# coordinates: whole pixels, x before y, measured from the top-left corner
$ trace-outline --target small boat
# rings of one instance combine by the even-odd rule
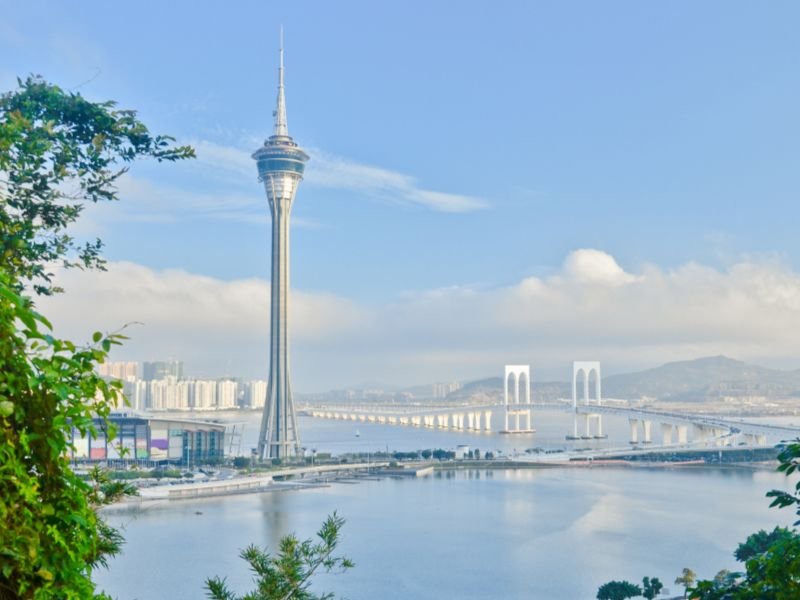
[[[355,435],[356,438],[360,437],[360,435],[361,435],[359,430],[356,430]]]

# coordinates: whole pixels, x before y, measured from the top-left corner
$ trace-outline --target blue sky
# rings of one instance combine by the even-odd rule
[[[123,108],[136,108],[151,128],[198,146],[198,161],[180,166],[138,165],[122,188],[123,203],[90,211],[79,233],[104,237],[109,258],[161,273],[170,268],[225,284],[269,276],[266,200],[247,156],[270,132],[275,93],[278,29],[285,27],[289,131],[313,156],[294,208],[292,285],[310,298],[332,298],[351,307],[357,323],[322,341],[299,326],[295,368],[308,389],[378,379],[399,383],[486,375],[513,358],[555,369],[585,351],[620,370],[711,351],[792,366],[798,348],[745,332],[734,336],[724,327],[695,340],[696,324],[681,332],[640,327],[634,339],[616,335],[623,325],[594,333],[596,320],[610,321],[614,313],[591,304],[604,295],[585,287],[575,291],[587,303],[549,322],[507,324],[507,336],[468,335],[465,331],[494,330],[497,295],[511,294],[527,281],[561,282],[579,262],[580,271],[610,273],[606,255],[629,279],[606,300],[610,308],[623,300],[618,295],[654,271],[668,279],[696,266],[731,285],[741,265],[787,278],[760,290],[766,302],[783,297],[788,319],[794,318],[794,296],[786,300],[785,285],[794,286],[800,253],[796,224],[800,150],[800,45],[796,33],[800,7],[796,3],[692,2],[651,3],[629,2],[411,2],[64,3],[0,1],[0,85],[9,90],[16,76],[33,72],[94,99],[116,99]],[[722,301],[755,295],[738,287],[698,303],[712,314]],[[464,316],[438,337],[423,334],[442,314]],[[433,295],[450,298],[436,313],[406,315]],[[346,362],[322,368],[331,349],[353,346]],[[375,324],[404,316],[409,327],[393,332]],[[165,346],[154,342],[128,350],[135,359]],[[697,289],[675,291],[676,312],[687,295],[707,292],[701,280]],[[647,313],[640,296],[627,298],[628,314]],[[381,358],[359,370],[365,343]],[[259,371],[232,350],[233,370]],[[208,369],[219,360],[195,357],[198,370]],[[515,310],[547,313],[546,306],[522,304]],[[481,298],[481,309],[464,305],[464,294]],[[651,318],[675,324],[681,315],[666,313]],[[346,320],[333,309],[334,329]],[[731,323],[754,318],[740,311]],[[753,311],[773,310],[762,302]],[[178,344],[169,353],[185,354]]]

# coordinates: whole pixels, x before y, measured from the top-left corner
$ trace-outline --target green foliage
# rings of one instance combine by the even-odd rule
[[[764,553],[777,541],[781,539],[790,539],[794,536],[793,532],[786,528],[780,527],[775,527],[772,531],[768,533],[762,530],[750,535],[745,542],[739,544],[734,553],[736,560],[740,562],[745,562],[754,557]]]
[[[784,447],[778,456],[779,465],[777,469],[788,476],[795,473],[800,465],[800,438]],[[770,506],[782,508],[789,507],[795,507],[798,515],[800,515],[800,479],[795,483],[795,489],[793,493],[789,493],[779,490],[773,490],[767,493],[767,496],[774,498]],[[796,526],[800,525],[800,519],[793,524]]]
[[[173,147],[168,136],[152,136],[132,111],[116,110],[112,102],[94,103],[35,77],[18,82],[19,89],[0,96],[0,500],[0,599],[86,599],[96,597],[91,572],[119,550],[123,538],[97,515],[96,508],[136,491],[127,483],[113,480],[96,468],[86,480],[74,474],[69,464],[73,427],[82,435],[95,432],[94,417],[100,417],[109,441],[115,432],[106,419],[112,408],[122,403],[121,382],[104,382],[95,369],[125,336],[95,333],[89,346],[81,346],[53,336],[50,323],[34,309],[32,300],[22,295],[27,284],[42,295],[58,292],[48,268],[56,262],[68,267],[103,268],[100,240],[79,246],[66,230],[78,219],[85,203],[117,199],[116,182],[134,159],[146,156],[163,162],[194,156],[190,147]]]
[[[604,584],[599,588],[596,596],[597,600],[624,600],[642,595],[642,590],[638,585],[625,581],[611,581]]]
[[[69,467],[68,453],[73,425],[82,435],[95,431],[93,416],[106,415],[121,399],[121,383],[105,381],[95,373],[95,365],[104,360],[110,347],[119,343],[121,335],[96,335],[94,344],[81,348],[68,341],[52,337],[48,321],[33,310],[30,301],[17,293],[4,274],[0,271],[0,400],[4,408],[0,421],[0,520],[0,589],[6,598],[91,598],[95,589],[90,578],[91,570],[119,549],[120,537],[98,517],[94,508],[113,501],[132,490],[127,484],[110,481],[100,470],[93,470],[87,482],[76,476]],[[113,429],[107,433],[113,439]]]
[[[683,596],[686,597],[689,588],[693,587],[695,583],[697,578],[696,573],[692,569],[688,568],[684,568],[681,575],[675,579],[674,583],[683,586],[685,591]]]
[[[777,527],[771,532],[759,531],[749,536],[746,541],[739,545],[735,553],[737,560],[745,562],[746,573],[732,573],[723,570],[712,580],[699,581],[691,591],[689,598],[701,600],[747,600],[755,598],[762,600],[792,600],[800,598],[800,535],[794,530]],[[779,463],[778,470],[788,475],[795,473],[800,462],[800,439],[784,447],[778,457]],[[773,498],[772,507],[796,507],[800,515],[800,482],[797,482],[793,495],[775,489],[766,495]]]
[[[289,535],[282,538],[277,556],[273,556],[266,551],[251,545],[241,553],[241,557],[248,562],[255,577],[256,589],[245,596],[238,596],[227,587],[224,579],[214,578],[206,580],[208,597],[214,600],[327,600],[335,597],[329,593],[317,595],[309,591],[312,575],[321,569],[325,572],[346,570],[354,566],[350,559],[333,556],[344,520],[334,512],[323,524],[317,535],[320,541],[315,544],[311,539],[300,542],[295,535]]]
[[[746,572],[742,574],[724,571],[717,574],[714,580],[699,581],[690,594],[690,598],[701,600],[748,600],[756,598],[763,600],[794,600],[800,597],[800,536],[793,532],[790,537],[782,536],[774,541],[765,551],[750,558],[746,563]]]
[[[85,202],[117,200],[116,180],[127,171],[127,164],[140,157],[151,157],[159,161],[172,161],[195,156],[190,146],[174,147],[170,137],[150,134],[133,110],[116,110],[113,102],[92,103],[79,94],[69,93],[37,77],[18,80],[19,89],[0,96],[0,266],[15,284],[20,281],[32,282],[37,292],[47,294],[60,290],[52,284],[52,273],[48,272],[48,265],[59,262],[66,266],[102,267],[104,262],[100,254],[102,243],[99,239],[79,246],[65,229],[79,218]]]
[[[651,578],[647,576],[643,578],[642,587],[642,596],[649,600],[655,599],[660,593],[663,588],[663,585],[658,578],[655,577]]]
[[[148,477],[159,479],[164,478],[182,478],[182,472],[177,469],[168,469],[154,469],[149,472]]]
[[[242,456],[238,456],[233,459],[233,466],[238,469],[246,468],[250,466],[250,458]]]

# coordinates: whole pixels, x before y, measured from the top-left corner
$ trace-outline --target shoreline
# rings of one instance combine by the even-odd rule
[[[142,488],[147,493],[125,498],[115,503],[101,508],[99,512],[114,512],[158,506],[165,502],[234,496],[246,494],[298,491],[328,487],[335,483],[357,484],[363,481],[372,481],[393,478],[425,478],[440,472],[469,470],[502,471],[546,469],[639,469],[648,470],[699,469],[762,472],[772,472],[776,470],[773,463],[758,462],[744,463],[710,463],[700,460],[675,461],[577,460],[564,461],[459,461],[432,463],[418,463],[393,466],[386,463],[351,465],[330,465],[327,469],[314,471],[293,469],[275,471],[266,476],[242,476],[220,481],[161,485]],[[317,475],[307,479],[306,474]]]

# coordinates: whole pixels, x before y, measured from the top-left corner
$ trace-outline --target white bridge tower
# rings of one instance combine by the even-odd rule
[[[531,422],[532,405],[530,384],[530,365],[505,365],[504,388],[505,428],[499,433],[534,433]],[[510,421],[513,417],[514,427],[510,428]],[[508,389],[510,381],[512,390]]]

